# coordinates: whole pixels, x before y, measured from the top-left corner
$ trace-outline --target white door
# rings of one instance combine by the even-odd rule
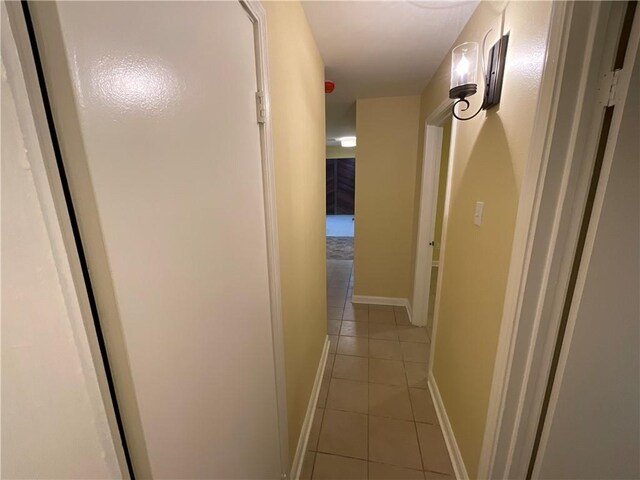
[[[281,472],[264,191],[260,131],[256,116],[257,74],[254,23],[239,2],[59,2],[57,6],[33,1],[32,10],[57,129],[106,341],[134,468],[138,478],[278,478]]]

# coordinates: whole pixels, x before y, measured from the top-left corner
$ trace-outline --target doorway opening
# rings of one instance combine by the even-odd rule
[[[327,260],[353,260],[354,251],[355,205],[355,158],[327,158],[326,163],[326,220]]]
[[[420,205],[412,313],[412,320],[415,325],[426,326],[428,333],[431,338],[435,318],[438,288],[441,282],[443,255],[442,245],[446,227],[445,217],[449,179],[453,125],[449,107],[449,102],[445,102],[441,108],[437,110],[433,117],[426,120],[423,164],[422,171],[422,189],[420,197]]]
[[[435,215],[433,229],[433,233],[432,257],[428,300],[427,307],[427,328],[430,333],[433,323],[436,295],[438,284],[438,276],[440,261],[440,253],[442,242],[442,231],[444,216],[444,209],[447,186],[452,124],[452,117],[448,117],[442,126],[442,143],[440,161],[437,178],[436,189],[433,193],[433,197],[435,197]]]

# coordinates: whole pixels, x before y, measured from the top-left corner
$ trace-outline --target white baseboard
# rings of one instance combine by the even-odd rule
[[[362,295],[352,295],[351,301],[354,303],[359,304],[385,305],[394,306],[403,306],[406,310],[409,317],[410,323],[412,319],[412,311],[410,302],[407,298],[391,297],[364,296]]]
[[[327,336],[321,356],[308,405],[298,442],[293,462],[291,468],[290,479],[295,480],[299,479],[307,447],[309,436],[313,422],[324,372],[329,350],[329,339]]]
[[[412,308],[411,304],[408,299],[404,299],[406,300],[406,305],[405,305],[408,316],[410,323],[412,323],[413,325],[412,314]]]
[[[361,295],[352,295],[352,302],[360,304],[386,305],[395,306],[408,306],[408,299],[405,298],[389,297],[365,296]]]
[[[469,477],[451,425],[434,376],[432,371],[429,371],[428,385],[445,441],[457,480],[468,480]]]

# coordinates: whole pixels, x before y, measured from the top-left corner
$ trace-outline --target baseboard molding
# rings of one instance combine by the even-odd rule
[[[386,305],[393,306],[408,306],[408,299],[404,298],[392,297],[364,296],[365,295],[352,295],[352,302],[360,304]]]
[[[329,350],[329,338],[326,337],[325,343],[318,366],[314,383],[298,442],[293,462],[291,468],[290,479],[295,480],[299,479],[303,463],[314,416],[316,411],[319,394]]]
[[[432,371],[429,372],[428,383],[429,389],[441,428],[442,428],[444,438],[454,470],[455,474],[457,480],[468,480],[469,477],[459,448],[443,402],[434,376]]]
[[[407,298],[391,297],[363,296],[364,295],[352,295],[351,299],[352,303],[361,304],[383,305],[394,306],[403,306],[406,310],[409,317],[410,322],[412,322],[412,310],[410,302]]]
[[[413,323],[412,308],[411,304],[408,299],[404,299],[406,300],[406,306],[405,304],[406,309],[409,319],[410,323],[414,324]]]

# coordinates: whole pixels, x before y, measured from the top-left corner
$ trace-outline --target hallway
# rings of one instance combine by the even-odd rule
[[[352,304],[350,300],[353,286],[353,261],[339,260],[327,260],[328,321],[327,326],[331,346],[301,479],[442,479],[453,478],[453,470],[427,385],[429,340],[425,329],[411,326],[404,307]]]

